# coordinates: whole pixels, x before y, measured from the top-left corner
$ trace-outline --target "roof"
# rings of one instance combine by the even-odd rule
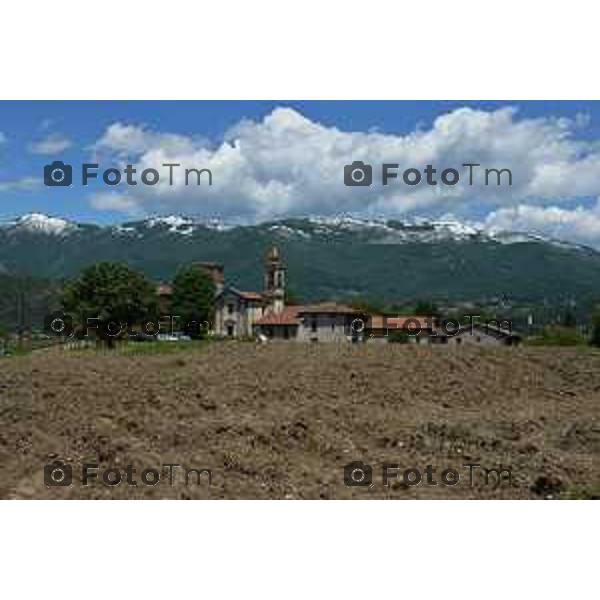
[[[231,286],[225,286],[217,295],[218,298],[224,295],[229,292],[245,300],[254,301],[265,301],[265,298],[262,293],[254,291],[243,291]]]
[[[215,283],[220,284],[224,283],[224,268],[222,264],[216,262],[210,261],[195,261],[192,265],[196,267],[201,269],[209,274],[213,279]]]
[[[259,292],[253,291],[239,291],[238,289],[238,294],[243,298],[247,300],[262,300],[264,299],[263,295]]]
[[[156,293],[160,296],[172,295],[172,287],[170,284],[162,283],[163,284],[159,284],[156,288]]]
[[[473,323],[472,328],[480,333],[486,334],[495,338],[510,338],[521,339],[520,335],[514,331],[507,329],[484,323]],[[459,331],[454,335],[459,335],[470,334],[472,330],[470,324],[468,325],[462,325]],[[454,337],[452,335],[448,337]]]
[[[255,322],[255,325],[267,325],[271,326],[284,325],[299,325],[299,311],[304,307],[300,306],[289,306],[284,308],[282,312],[276,312],[272,311],[268,312]]]
[[[299,308],[298,314],[361,314],[362,311],[348,306],[331,302],[322,303],[311,305],[296,307]]]

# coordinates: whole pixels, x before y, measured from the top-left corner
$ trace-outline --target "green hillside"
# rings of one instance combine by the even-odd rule
[[[541,241],[531,237],[518,243],[494,240],[481,235],[440,235],[432,237],[432,227],[411,228],[398,222],[390,222],[384,227],[339,227],[295,219],[258,225],[220,229],[197,225],[188,228],[144,222],[129,223],[121,227],[75,226],[65,234],[56,235],[14,227],[0,228],[0,267],[3,272],[58,281],[74,276],[86,266],[98,260],[124,260],[157,281],[170,280],[178,267],[196,259],[223,262],[227,280],[244,289],[262,289],[262,258],[270,244],[276,243],[282,250],[288,270],[288,284],[295,294],[306,300],[369,297],[387,303],[399,303],[419,298],[427,298],[445,302],[471,301],[489,303],[501,298],[513,304],[538,304],[563,305],[574,301],[578,306],[589,307],[600,295],[600,254],[589,249]],[[2,291],[4,315],[12,314],[8,297],[15,285],[4,282]]]

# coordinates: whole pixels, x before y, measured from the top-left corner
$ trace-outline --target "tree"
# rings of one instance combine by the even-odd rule
[[[592,338],[591,336],[590,344],[596,347],[600,347],[600,307],[597,307],[592,319],[593,321]]]
[[[389,332],[388,337],[388,343],[406,344],[410,343],[410,335],[406,331],[402,330],[394,330]]]
[[[194,338],[200,338],[209,328],[205,325],[212,323],[214,308],[214,300],[216,289],[214,281],[210,275],[201,267],[190,265],[179,270],[173,281],[172,309],[174,315],[178,316],[183,323],[186,333]]]
[[[157,299],[154,285],[141,274],[131,269],[127,264],[119,262],[99,262],[84,270],[77,279],[68,284],[63,291],[62,300],[63,310],[74,318],[97,318],[99,321],[96,329],[98,337],[112,347],[116,338],[114,328],[108,331],[102,325],[111,322],[120,324],[124,331],[127,325],[154,318],[157,306]],[[89,325],[90,330],[95,327],[96,323],[92,321]],[[85,322],[80,322],[86,331],[88,326]]]
[[[382,314],[384,312],[383,307],[380,302],[371,298],[367,297],[359,297],[351,300],[349,304],[351,308],[372,315]]]
[[[569,309],[567,309],[564,314],[563,316],[562,323],[564,327],[568,327],[572,328],[576,327],[577,324],[575,314]]]
[[[416,302],[413,313],[416,315],[421,316],[439,316],[439,310],[435,303],[428,301],[424,300],[420,300]]]

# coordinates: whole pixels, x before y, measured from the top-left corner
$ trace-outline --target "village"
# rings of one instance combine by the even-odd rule
[[[242,339],[254,339],[264,342],[280,340],[315,343],[385,343],[396,341],[419,344],[445,344],[516,345],[522,340],[520,335],[498,322],[477,323],[472,318],[468,326],[457,322],[449,325],[432,316],[415,315],[368,314],[362,310],[330,300],[313,304],[287,304],[286,299],[286,269],[283,257],[277,246],[272,246],[264,257],[264,285],[262,291],[241,290],[226,281],[223,265],[212,262],[197,262],[193,264],[206,272],[212,279],[215,285],[214,318],[211,334],[219,338]],[[168,310],[172,287],[168,284],[161,284],[156,288],[163,309]]]

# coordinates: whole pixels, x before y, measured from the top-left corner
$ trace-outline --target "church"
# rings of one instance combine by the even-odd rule
[[[214,334],[221,336],[240,338],[247,338],[255,335],[255,326],[267,315],[282,314],[285,310],[285,269],[278,248],[273,246],[266,255],[265,262],[264,287],[263,292],[253,291],[244,291],[230,285],[217,286],[217,294],[215,300],[215,311]]]
[[[332,302],[310,305],[286,305],[286,271],[279,249],[274,245],[268,252],[265,259],[264,288],[262,292],[240,290],[233,286],[225,285],[218,289],[215,301],[215,316],[214,333],[222,337],[245,338],[260,336],[269,339],[295,339],[299,341],[348,341],[348,323],[354,315],[360,315],[358,310]],[[357,342],[361,336],[357,333],[355,337]]]
[[[457,344],[466,343],[515,345],[519,340],[519,336],[509,331],[487,327],[474,331],[463,326],[456,332],[449,334],[441,330],[437,321],[421,316],[369,315],[358,309],[335,302],[326,302],[304,305],[286,305],[286,269],[279,249],[273,245],[266,254],[264,264],[264,285],[262,291],[246,291],[225,283],[223,266],[217,263],[201,262],[194,263],[208,273],[214,280],[216,289],[214,312],[213,335],[224,338],[276,340],[295,340],[300,342],[385,343],[390,341],[389,334],[395,331],[409,333],[409,342],[417,344]],[[159,295],[171,295],[170,285],[159,287]]]

